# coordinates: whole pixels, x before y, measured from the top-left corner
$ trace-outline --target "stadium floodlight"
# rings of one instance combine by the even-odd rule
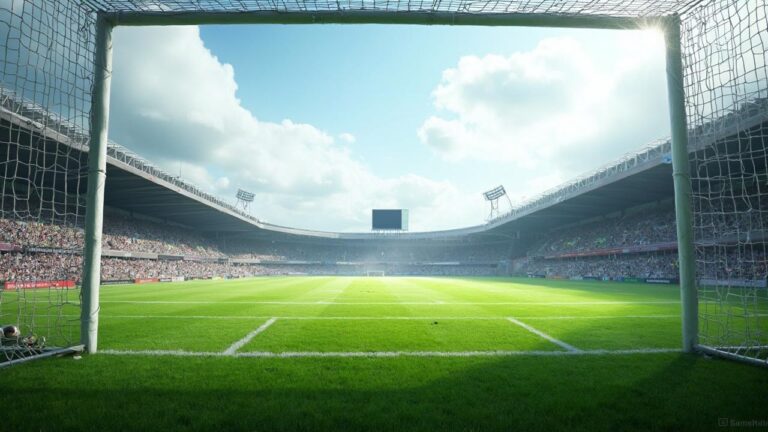
[[[506,195],[506,191],[504,187],[501,185],[491,190],[487,191],[483,193],[484,196],[487,201],[491,201],[499,199],[501,197]]]
[[[87,132],[82,136],[66,134],[73,145],[89,146],[88,162],[71,158],[53,158],[59,165],[35,164],[39,179],[65,175],[64,184],[80,184],[80,173],[88,172],[88,189],[80,187],[62,193],[0,195],[0,213],[50,224],[54,218],[72,226],[85,225],[80,337],[90,353],[97,350],[102,221],[106,172],[108,112],[112,69],[112,31],[115,26],[221,24],[311,24],[315,23],[522,26],[610,29],[640,29],[655,25],[664,32],[666,45],[666,76],[672,137],[671,146],[683,320],[683,349],[687,352],[697,350],[767,365],[765,334],[753,330],[761,311],[748,300],[765,296],[765,287],[742,282],[749,270],[764,264],[766,240],[753,236],[732,246],[719,220],[749,219],[758,233],[768,229],[763,207],[768,200],[768,189],[754,185],[765,183],[768,134],[761,128],[745,130],[731,153],[722,151],[727,144],[711,138],[720,131],[736,126],[741,111],[750,103],[765,100],[768,87],[768,5],[762,0],[719,0],[697,1],[663,0],[581,0],[412,2],[408,1],[369,2],[355,1],[340,3],[328,0],[280,3],[215,0],[132,1],[116,0],[36,0],[32,2],[0,2],[0,26],[8,42],[0,62],[0,80],[6,88]],[[15,156],[6,162],[4,185],[18,182],[16,167],[28,163]],[[732,272],[740,278],[720,276],[718,265],[735,262]],[[697,262],[701,271],[716,275],[697,289]],[[0,139],[10,146],[30,148],[21,138],[12,137]],[[34,57],[32,73],[21,74],[18,63]],[[716,245],[694,247],[693,231]],[[62,311],[70,302],[56,300],[48,309]],[[63,148],[42,151],[49,156],[71,154]],[[20,293],[19,310],[30,300],[31,291]],[[19,324],[22,332],[39,321],[30,319]],[[30,212],[32,202],[39,202],[47,211]],[[29,190],[45,190],[50,182],[42,182]],[[58,50],[40,50],[32,48],[54,44]],[[712,122],[730,116],[734,122]],[[702,326],[697,325],[700,301]],[[689,139],[697,146],[688,148]]]
[[[244,211],[247,211],[251,203],[254,201],[255,195],[254,193],[246,191],[242,189],[238,189],[237,194],[236,192],[237,204],[238,206],[243,208]]]
[[[506,196],[510,209],[512,208],[512,204],[510,199],[503,185],[499,185],[499,186],[483,193],[485,200],[489,202],[490,206],[490,212],[487,218],[487,221],[490,221],[500,216],[499,203],[499,199]]]
[[[255,194],[241,189],[238,189],[236,196],[238,200],[244,201],[247,202],[253,202],[254,200]]]

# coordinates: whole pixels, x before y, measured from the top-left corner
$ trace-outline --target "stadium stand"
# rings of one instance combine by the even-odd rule
[[[644,253],[625,255],[596,256],[550,260],[532,260],[525,265],[525,274],[534,277],[543,277],[577,279],[615,280],[636,279],[660,279],[673,280],[677,278],[677,256],[675,252],[662,254],[650,253]]]
[[[235,277],[282,274],[366,274],[372,266],[388,274],[429,275],[497,275],[498,262],[504,259],[508,244],[480,245],[456,244],[422,247],[396,242],[388,244],[369,242],[364,245],[293,242],[229,241],[208,239],[192,228],[161,223],[145,218],[133,218],[111,212],[105,216],[103,244],[102,277],[104,281],[126,281],[144,279]],[[4,246],[0,261],[0,281],[65,280],[79,281],[82,262],[79,252],[82,248],[83,229],[0,218],[0,241]]]
[[[627,215],[610,218],[606,218],[584,225],[559,229],[538,247],[528,253],[537,256],[549,256],[567,254],[577,252],[590,252],[607,249],[666,244],[675,241],[676,235],[674,209],[670,206],[662,210],[643,211]]]
[[[676,233],[675,229],[674,210],[670,201],[641,206],[576,225],[558,228],[545,235],[528,250],[526,258],[516,260],[513,266],[515,273],[536,277],[549,277],[571,279],[632,280],[659,279],[674,281],[677,277]]]
[[[284,274],[309,274],[360,275],[375,270],[391,275],[496,275],[509,273],[536,277],[614,280],[637,279],[663,279],[674,281],[678,275],[673,210],[668,203],[644,206],[577,225],[558,228],[545,235],[526,249],[525,242],[472,243],[468,242],[444,242],[421,245],[396,241],[341,242],[337,241],[303,242],[280,242],[249,240],[218,240],[207,238],[194,229],[110,212],[105,219],[103,246],[102,276],[105,281],[132,281],[146,279],[237,277]],[[82,261],[78,252],[82,246],[83,229],[0,218],[0,281],[59,280],[79,280]],[[765,253],[759,250],[752,265],[744,267],[726,263],[717,267],[720,271],[706,276],[714,278],[755,278],[766,271]],[[739,232],[760,235],[749,231],[751,219],[724,218],[720,231],[725,234]],[[740,274],[732,274],[728,268],[740,268]]]
[[[671,166],[664,160],[669,151],[669,141],[660,141],[535,197],[506,214],[483,225],[444,231],[421,233],[330,233],[268,224],[178,178],[168,175],[147,161],[111,142],[109,150],[101,275],[105,281],[132,281],[150,279],[237,277],[276,274],[325,274],[358,275],[374,272],[396,275],[527,275],[539,277],[613,279],[675,279],[677,270],[674,213],[670,200],[672,195]],[[34,171],[29,171],[30,178],[12,177],[5,182],[13,193],[0,197],[0,281],[79,279],[83,244],[82,215],[74,211],[75,220],[57,221],[64,214],[55,206],[72,206],[67,195],[53,206],[41,207],[42,196],[27,193],[27,184],[35,186]],[[740,188],[741,200],[733,200],[733,211],[697,211],[696,234],[701,278],[753,280],[765,280],[765,231],[768,203],[750,199],[761,185],[744,183]],[[61,138],[81,133],[57,121],[32,105],[7,97],[0,112],[0,134],[16,133],[20,139],[0,139],[0,154],[9,155],[4,167],[20,174],[25,162],[12,156],[29,153],[45,165],[49,154],[41,148],[52,143],[65,150],[72,164],[83,159],[82,149]],[[728,155],[730,143],[745,145],[733,133],[750,128],[768,134],[768,102],[761,100],[742,111],[700,127],[710,139],[723,139],[722,153]],[[53,191],[86,185],[42,184]],[[706,142],[692,142],[693,154],[706,146]]]

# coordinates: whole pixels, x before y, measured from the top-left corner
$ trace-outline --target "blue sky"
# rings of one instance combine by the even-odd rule
[[[454,66],[462,56],[507,53],[532,50],[542,38],[568,36],[577,38],[596,54],[606,48],[605,39],[615,32],[606,31],[527,28],[384,26],[328,26],[201,26],[201,36],[207,47],[223,62],[232,64],[235,68],[242,104],[261,119],[278,122],[286,118],[315,125],[333,133],[351,132],[358,140],[353,152],[368,162],[379,175],[391,176],[418,173],[441,178],[450,178],[456,169],[471,170],[473,166],[442,163],[438,155],[419,143],[415,132],[426,117],[434,112],[431,94],[443,71]],[[491,188],[486,175],[463,178],[477,188]],[[485,168],[503,173],[504,165],[488,164]]]
[[[381,26],[221,26],[174,28],[117,29],[110,137],[174,173],[181,167],[182,176],[223,197],[233,196],[238,186],[258,193],[252,213],[274,223],[327,230],[365,231],[371,207],[411,207],[412,228],[419,231],[481,224],[487,211],[479,193],[503,183],[517,202],[591,168],[596,167],[667,133],[662,44],[659,35],[634,32],[515,28]]]
[[[419,143],[415,132],[425,118],[433,112],[431,93],[443,70],[455,65],[459,57],[530,49],[543,37],[556,35],[562,32],[551,29],[532,29],[522,32],[517,29],[386,26],[210,26],[201,28],[201,35],[206,44],[222,61],[233,65],[238,76],[239,94],[245,107],[263,120],[278,121],[288,118],[316,125],[332,132],[350,132],[356,136],[359,144],[355,149],[382,175],[401,175],[409,172],[428,171],[432,175],[445,175],[448,167]],[[591,36],[589,31],[574,32],[584,37]]]

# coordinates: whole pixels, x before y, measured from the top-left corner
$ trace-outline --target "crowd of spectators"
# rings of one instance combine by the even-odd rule
[[[169,255],[203,257],[224,257],[215,241],[210,240],[190,229],[172,225],[114,215],[106,215],[104,221],[102,243],[102,247],[106,249],[133,252],[143,252]],[[80,227],[0,218],[0,242],[9,243],[23,247],[63,249],[68,250],[82,250],[84,242],[84,230]]]
[[[257,265],[241,266],[225,263],[196,261],[102,258],[101,265],[102,280],[107,281],[181,277],[192,278],[239,277],[274,274],[271,270]],[[23,281],[80,280],[82,273],[82,256],[75,254],[51,253],[0,253],[0,281]]]
[[[697,273],[703,277],[715,279],[740,279],[751,280],[768,278],[768,252],[766,243],[755,245],[741,245],[737,247],[721,248],[704,248],[698,256],[697,265]]]
[[[544,236],[527,254],[533,257],[551,257],[567,254],[605,249],[626,248],[675,242],[677,238],[674,208],[666,205],[653,208],[637,210],[625,215],[605,218],[581,225],[562,228],[551,232]],[[698,207],[694,221],[694,234],[696,241],[702,244],[708,243],[732,244],[748,242],[765,242],[768,238],[768,199],[761,198],[758,192],[740,191],[739,194],[721,192],[696,201]]]
[[[678,276],[677,255],[675,249],[663,248],[656,252],[642,252],[618,255],[615,250],[650,245],[665,245],[676,242],[676,233],[674,209],[666,207],[658,207],[550,232],[527,252],[527,259],[519,260],[514,272],[553,277],[642,278],[665,278],[672,279]],[[763,200],[748,208],[730,208],[726,206],[718,211],[700,211],[695,222],[695,231],[698,248],[697,259],[697,274],[699,278],[752,280],[765,278],[768,271],[766,260],[766,246],[768,223],[768,200]],[[577,257],[572,256],[580,253],[585,254]]]
[[[225,255],[219,248],[216,242],[207,238],[191,229],[177,226],[113,215],[105,218],[103,247],[114,250],[138,252],[146,252],[170,255],[202,257],[221,257]]]
[[[495,266],[479,265],[439,266],[423,264],[433,262],[496,263],[508,254],[508,244],[486,245],[455,243],[427,246],[417,243],[394,242],[385,246],[378,244],[329,246],[325,244],[240,241],[216,242],[192,230],[177,226],[112,214],[105,214],[102,248],[113,251],[150,253],[194,259],[144,259],[102,257],[102,279],[107,281],[182,277],[191,278],[236,277],[281,274],[326,274],[353,275],[366,274],[366,268],[360,265],[338,265],[334,263],[388,262],[386,274],[437,275],[481,275],[496,274]],[[81,279],[84,232],[81,227],[0,218],[0,242],[21,247],[25,252],[11,251],[0,254],[0,281],[65,280],[77,280]],[[248,259],[252,262],[243,262],[230,258]]]
[[[736,196],[723,199],[702,200],[698,201],[701,205],[694,221],[696,239],[702,241],[731,242],[735,240],[744,240],[747,236],[765,239],[768,229],[768,199],[760,199],[748,193],[743,196]]]
[[[185,227],[110,214],[105,220],[103,247],[108,250],[159,254],[158,259],[117,258],[114,254],[102,259],[102,279],[107,280],[127,280],[147,278],[191,278],[236,277],[279,274],[325,274],[356,275],[368,273],[365,264],[378,264],[387,275],[440,275],[473,276],[500,274],[513,254],[509,243],[483,244],[468,242],[416,242],[394,241],[367,242],[307,243],[231,240],[227,242],[214,240]],[[618,254],[610,249],[675,242],[674,212],[668,208],[656,208],[551,232],[526,253],[527,257],[512,269],[513,273],[563,277],[623,278],[676,278],[678,270],[675,250]],[[0,280],[79,280],[81,276],[83,231],[78,227],[22,221],[0,218],[0,250],[3,243],[21,247],[5,247],[5,252],[0,252]],[[734,244],[700,248],[698,273],[701,277],[754,279],[764,278],[767,270],[764,239],[753,244],[749,240],[762,238],[765,212],[759,209],[711,219],[722,225],[721,232],[728,233],[751,226],[748,236],[740,235]],[[570,253],[603,251],[593,256],[563,257]]]
[[[529,256],[554,256],[568,253],[647,245],[671,242],[676,241],[676,233],[674,209],[664,208],[643,211],[619,217],[608,218],[579,226],[566,228],[549,233],[542,241],[529,252]]]
[[[643,279],[654,278],[676,279],[679,271],[676,251],[657,252],[569,258],[536,258],[530,257],[518,260],[513,273],[550,277],[578,278],[583,277],[604,279],[635,278]],[[762,280],[768,277],[768,254],[764,243],[749,245],[743,245],[731,247],[702,248],[697,255],[697,276],[700,278],[722,280]]]
[[[257,266],[235,266],[227,263],[171,260],[158,260],[111,258],[102,258],[102,280],[128,280],[152,278],[168,278],[183,277],[192,278],[237,277],[254,276],[262,273]]]
[[[54,253],[28,254],[21,253],[2,253],[0,257],[0,281],[79,280],[82,272],[82,257],[74,254]]]
[[[677,253],[646,253],[644,254],[635,254],[604,256],[556,259],[530,259],[521,267],[522,273],[539,276],[573,278],[581,277],[603,279],[636,278],[640,279],[657,278],[673,279],[678,276]]]
[[[0,242],[7,243],[24,247],[39,247],[65,249],[81,249],[83,244],[84,233],[82,229],[55,224],[47,224],[35,222],[25,222],[12,219],[0,218]]]
[[[258,259],[264,261],[309,261],[332,262],[379,262],[402,263],[431,263],[460,261],[464,263],[493,263],[509,258],[510,243],[480,244],[465,242],[444,242],[440,244],[427,242],[410,242],[392,241],[388,243],[380,242],[359,242],[336,245],[288,242],[257,242],[240,240],[227,242],[225,248],[229,257],[241,259]]]
[[[307,264],[288,265],[240,264],[198,261],[109,258],[104,257],[101,261],[102,281],[130,281],[138,279],[167,278],[212,278],[216,277],[229,278],[268,275],[326,275],[330,274],[343,275],[366,275],[369,269],[363,265]],[[0,253],[0,281],[23,281],[80,280],[82,271],[82,256],[75,254],[53,253]],[[389,275],[457,275],[468,276],[497,274],[495,265],[465,265],[439,266],[429,265],[390,265],[380,269]]]
[[[359,243],[351,243],[334,246],[323,244],[236,240],[213,240],[189,228],[146,220],[107,214],[104,220],[102,247],[107,250],[203,258],[230,258],[277,262],[282,261],[357,262],[384,262],[421,263],[457,261],[478,263],[495,262],[509,257],[509,243],[481,244],[458,242],[439,244],[427,244],[423,242]],[[8,243],[29,248],[45,248],[78,251],[82,250],[84,242],[84,230],[78,227],[0,218],[0,243]]]

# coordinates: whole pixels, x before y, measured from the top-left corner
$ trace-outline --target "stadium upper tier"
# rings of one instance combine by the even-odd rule
[[[265,222],[179,178],[171,175],[115,143],[109,145],[105,202],[108,206],[184,225],[205,232],[255,239],[307,241],[340,240],[448,240],[501,241],[518,237],[520,232],[539,232],[597,217],[644,203],[668,199],[673,195],[672,168],[668,162],[670,147],[669,141],[659,141],[527,201],[510,212],[486,224],[450,230],[425,232],[357,233],[329,232],[282,226]],[[54,165],[53,158],[61,157],[61,148],[67,148],[66,157],[79,163],[79,167],[85,167],[87,158],[86,135],[32,104],[24,102],[0,91],[3,96],[0,111],[0,154],[5,155],[20,152],[17,159],[35,159],[39,165]],[[768,100],[762,99],[743,107],[737,112],[698,127],[698,140],[691,143],[692,151],[700,151],[713,142],[722,141],[724,146],[738,146],[738,134],[746,129],[768,129]],[[52,189],[84,197],[86,182],[76,176],[62,176],[68,184],[57,184],[59,177],[55,176],[42,180]],[[20,146],[12,152],[9,148],[12,142],[32,143],[29,147]],[[18,173],[18,178],[34,178],[30,173]],[[31,166],[20,164],[21,169],[33,170]],[[18,135],[9,140],[11,134]]]

